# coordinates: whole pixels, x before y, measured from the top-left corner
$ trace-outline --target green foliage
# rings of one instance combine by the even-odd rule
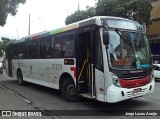
[[[149,23],[151,23],[150,18],[150,13],[152,9],[152,6],[150,2],[148,1],[150,0],[134,0],[130,6],[132,6],[132,8],[133,12],[131,13],[135,13],[133,15],[133,19],[141,23],[151,24]]]
[[[84,11],[77,11],[72,14],[66,18],[66,19],[65,23],[68,24],[78,21],[94,16],[112,16],[121,17],[125,18],[132,19],[139,22],[140,23],[144,23],[149,24],[150,22],[150,13],[152,9],[152,6],[149,0],[100,0],[96,3],[95,7],[86,7],[88,8]]]
[[[8,16],[8,14],[10,14],[14,16],[15,14],[16,16],[18,6],[21,2],[23,4],[27,1],[25,0],[0,0],[0,26],[4,26],[6,24],[6,20]]]
[[[83,11],[80,10],[76,11],[72,14],[66,18],[65,22],[66,24],[70,24],[78,21],[83,20],[87,18],[95,16],[95,9],[96,8],[87,6],[85,11],[81,10]]]
[[[119,16],[118,11],[119,13],[119,8],[115,7],[118,5],[118,1],[116,0],[102,0],[97,3],[97,7],[95,8],[96,10],[96,15],[101,16]]]
[[[73,13],[75,14],[72,14],[66,18],[65,23],[68,24],[79,21],[80,20],[82,20],[86,18],[85,15],[84,11],[77,11],[75,12]]]
[[[2,37],[0,43],[0,56],[1,58],[6,48],[8,43],[11,42],[15,41],[15,39],[11,39]]]

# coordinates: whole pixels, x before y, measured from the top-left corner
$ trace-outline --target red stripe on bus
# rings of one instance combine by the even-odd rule
[[[76,67],[70,67],[70,70],[74,72],[74,76],[76,79]]]
[[[123,88],[132,88],[136,87],[143,86],[150,83],[151,76],[147,76],[149,77],[139,79],[129,80],[119,79],[121,84]]]
[[[40,35],[36,35],[38,36],[33,36],[32,39],[34,40],[40,38]]]

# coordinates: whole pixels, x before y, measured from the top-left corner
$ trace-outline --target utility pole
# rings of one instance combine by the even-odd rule
[[[80,0],[79,0],[78,5],[78,12],[80,9]]]
[[[28,31],[28,35],[30,35],[30,12],[29,14],[29,24]]]

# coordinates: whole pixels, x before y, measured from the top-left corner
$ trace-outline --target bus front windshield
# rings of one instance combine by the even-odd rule
[[[121,69],[125,69],[142,68],[146,68],[151,66],[151,59],[149,47],[148,42],[146,35],[142,33],[139,31],[121,31],[118,29],[116,30],[110,30],[108,31],[109,35],[109,46],[108,51],[110,62],[112,68]]]

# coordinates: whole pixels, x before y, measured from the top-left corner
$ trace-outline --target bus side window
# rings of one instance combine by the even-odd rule
[[[68,39],[66,43],[65,51],[64,56],[67,57],[72,57],[74,53],[74,40],[72,39]]]
[[[52,36],[47,36],[40,39],[40,50],[39,55],[40,53],[40,58],[49,58],[53,57],[53,53],[52,42]]]
[[[19,54],[18,52],[18,58],[21,59],[26,59],[27,57],[27,47],[26,42],[24,42],[19,44],[18,45],[18,50]]]
[[[73,57],[74,55],[74,32],[67,32],[69,33],[64,33],[56,35],[54,41],[55,39],[54,44],[54,56],[57,57]]]
[[[17,45],[13,46],[12,46],[10,50],[11,52],[10,51],[12,59],[18,59],[18,51],[19,53]]]
[[[28,58],[31,59],[38,59],[39,58],[38,54],[38,50],[39,40],[34,40],[36,41],[30,41],[26,44],[28,44]]]

